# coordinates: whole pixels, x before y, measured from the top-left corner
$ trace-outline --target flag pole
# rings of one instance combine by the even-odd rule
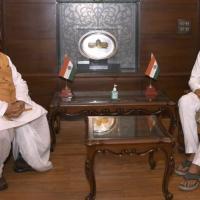
[[[66,82],[65,86],[61,91],[60,95],[64,98],[69,101],[70,99],[71,101],[72,95],[73,97],[71,89],[69,88],[67,84],[67,79],[66,81],[65,84]]]
[[[67,79],[65,82],[65,88],[63,89],[68,90],[68,88]]]
[[[152,88],[152,78],[149,77],[149,88]]]
[[[145,94],[147,97],[152,99],[152,98],[156,97],[158,93],[156,89],[152,84],[152,79],[153,78],[149,77],[149,85],[146,87]]]
[[[70,101],[73,95],[71,90],[69,86],[68,88],[68,80],[72,80],[70,79],[70,75],[72,72],[73,65],[69,57],[65,54],[64,57],[63,63],[59,72],[59,77],[64,78],[65,80],[65,84],[63,88],[60,93],[60,96],[64,98],[68,101],[69,99]]]

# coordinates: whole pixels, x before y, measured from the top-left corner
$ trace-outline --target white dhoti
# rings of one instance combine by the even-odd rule
[[[31,100],[29,93],[28,87],[26,81],[22,79],[21,75],[11,61],[9,57],[6,57],[6,55],[0,54],[2,59],[1,66],[1,92],[3,91],[0,96],[0,178],[2,175],[3,165],[10,152],[11,146],[13,143],[13,152],[15,160],[20,152],[25,161],[34,169],[38,171],[44,171],[48,170],[52,168],[52,164],[49,160],[50,152],[50,135],[49,128],[46,116],[47,112],[43,107]],[[19,116],[17,118],[7,119],[6,114],[9,105],[8,102],[14,102],[15,100],[24,102],[26,110]],[[16,98],[12,99],[14,94]]]
[[[11,144],[13,144],[13,154],[15,159],[16,159],[19,152],[20,152],[25,161],[34,169],[38,171],[44,171],[48,170],[52,168],[52,164],[49,160],[50,154],[50,137],[49,128],[46,116],[46,114],[45,114],[40,117],[30,122],[20,126],[4,130],[0,130],[0,177],[2,176],[2,172],[4,163],[9,154],[11,148]]]
[[[194,153],[195,153],[195,157],[194,158],[193,163],[199,166],[200,166],[200,145],[198,137],[197,126],[196,116],[196,112],[200,110],[200,100],[197,95],[192,92],[189,93],[181,97],[179,101],[179,113],[180,119],[182,126],[184,136],[185,148],[185,152],[189,154]]]

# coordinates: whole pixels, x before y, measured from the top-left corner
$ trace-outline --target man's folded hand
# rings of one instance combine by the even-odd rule
[[[25,109],[25,103],[22,101],[16,101],[12,103],[10,103],[9,102],[8,107],[5,113],[5,116],[8,118],[16,118],[20,116],[23,112]]]
[[[196,89],[194,93],[200,98],[200,89]]]

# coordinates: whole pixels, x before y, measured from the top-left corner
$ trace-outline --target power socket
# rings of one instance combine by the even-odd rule
[[[191,26],[192,28],[191,23],[191,21],[184,19],[178,19],[177,22],[177,33],[180,34],[189,34],[191,31]]]

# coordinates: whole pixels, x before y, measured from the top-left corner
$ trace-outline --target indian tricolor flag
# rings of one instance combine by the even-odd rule
[[[153,54],[151,54],[151,59],[147,68],[145,72],[145,75],[148,76],[153,79],[157,79],[160,71],[158,64]]]
[[[70,59],[66,54],[64,57],[64,60],[59,72],[59,76],[68,80],[71,80],[71,82],[74,78],[75,73],[75,69]]]

